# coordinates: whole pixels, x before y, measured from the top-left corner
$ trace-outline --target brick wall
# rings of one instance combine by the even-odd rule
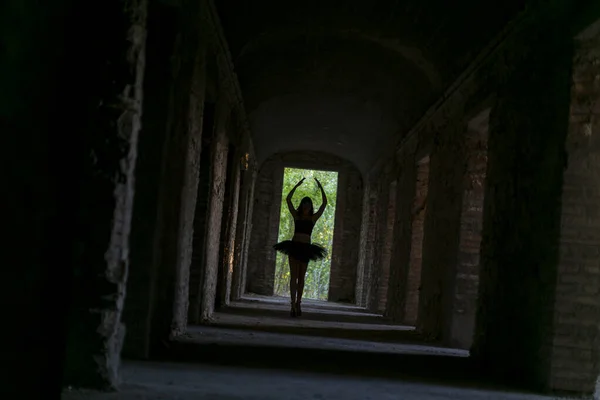
[[[356,268],[358,260],[358,247],[362,209],[363,186],[360,172],[350,163],[331,155],[317,152],[293,152],[274,155],[263,162],[258,172],[254,200],[252,230],[248,257],[247,284],[246,288],[250,292],[272,295],[275,266],[275,252],[271,246],[277,242],[281,199],[281,187],[283,180],[283,167],[334,170],[338,171],[338,190],[329,293],[329,301],[354,301],[355,290]]]
[[[487,138],[488,120],[486,116],[481,124],[480,129],[471,128],[467,131],[465,145],[467,156],[462,205],[460,220],[460,228],[459,249],[454,287],[454,294],[451,325],[446,328],[450,330],[445,336],[449,345],[457,348],[470,349],[474,330],[479,278],[481,233],[483,225],[483,211],[485,178],[487,166]],[[484,114],[489,116],[489,108]]]
[[[241,259],[240,284],[238,290],[238,295],[242,296],[246,291],[248,283],[248,273],[250,261],[250,256],[255,252],[250,251],[252,242],[253,220],[255,205],[256,184],[258,173],[256,166],[251,171],[249,177],[248,190],[246,199],[247,203],[247,217],[245,220],[245,239],[243,245]]]
[[[365,280],[365,270],[367,259],[366,259],[368,251],[367,244],[369,227],[370,207],[370,195],[371,191],[369,182],[366,181],[363,193],[360,231],[359,240],[359,255],[356,275],[355,298],[356,299],[355,303],[360,306],[366,306],[365,298],[366,299],[365,293],[367,290]]]
[[[600,76],[600,34],[578,40],[574,59],[569,128],[566,147],[568,156],[568,163],[564,175],[561,220],[560,249],[557,290],[554,313],[554,330],[551,375],[552,387],[565,390],[584,390],[591,393],[594,389],[594,383],[600,372],[600,210],[598,205],[600,198],[600,142],[597,135],[600,130],[600,88],[597,83]]]
[[[231,181],[231,193],[232,198],[228,213],[228,236],[226,245],[225,258],[223,263],[225,280],[224,282],[223,305],[229,305],[232,293],[233,283],[233,270],[241,268],[236,259],[236,239],[238,230],[237,225],[240,206],[241,174],[238,162],[239,160],[239,154],[237,151],[232,168],[234,169]]]
[[[274,294],[274,276],[276,256],[272,246],[277,242],[281,199],[280,189],[283,181],[283,166],[275,159],[265,161],[259,169],[256,179],[253,202],[252,227],[250,240],[245,288],[248,292],[270,296]]]
[[[384,266],[383,262],[386,240],[386,236],[388,221],[389,192],[391,179],[389,170],[392,165],[387,165],[387,171],[383,170],[376,178],[372,178],[376,183],[377,190],[371,193],[373,204],[372,214],[373,218],[371,226],[372,231],[367,244],[369,247],[369,254],[366,265],[367,268],[368,290],[366,302],[366,306],[370,311],[374,312],[378,311],[381,287],[383,284],[383,276]]]
[[[394,236],[394,231],[396,216],[396,206],[397,182],[393,181],[389,186],[387,207],[386,214],[386,221],[383,247],[381,255],[381,273],[379,278],[380,282],[378,286],[377,302],[377,311],[381,313],[385,312],[387,301],[389,284],[390,266]]]
[[[561,36],[560,20],[546,21],[553,28],[542,29],[533,24],[522,33],[529,39],[543,34],[547,45],[530,46],[521,63],[516,61],[510,75],[504,82],[490,115],[488,147],[488,171],[486,179],[481,255],[480,284],[475,336],[472,353],[482,366],[496,376],[535,388],[557,388],[549,378],[550,358],[552,352],[553,312],[558,270],[562,176],[565,160],[564,146],[567,127],[570,82],[571,42],[569,37]],[[520,335],[514,336],[514,327],[518,327]]]
[[[363,276],[363,290],[361,304],[368,308],[371,306],[371,300],[373,297],[373,281],[377,279],[374,270],[377,251],[377,235],[378,221],[379,223],[377,202],[379,191],[378,185],[372,184],[369,192],[368,207],[368,222],[366,234],[366,245],[365,260]]]
[[[415,194],[411,209],[412,213],[410,259],[408,267],[406,290],[406,297],[404,322],[409,325],[416,325],[418,315],[420,290],[421,284],[422,262],[425,217],[427,212],[427,205],[429,181],[430,165],[429,157],[425,157],[418,162],[416,166],[416,171]]]
[[[413,128],[397,153],[411,158],[415,140],[419,148],[428,144],[445,154],[432,164],[430,196],[438,198],[436,205],[429,203],[425,226],[425,246],[423,264],[433,266],[435,271],[424,278],[431,281],[428,297],[437,305],[427,308],[429,332],[444,331],[452,320],[452,309],[458,286],[457,275],[463,193],[461,183],[444,182],[456,179],[453,168],[466,166],[446,146],[457,146],[467,125],[466,116],[493,97],[488,144],[488,160],[480,253],[480,274],[474,340],[471,352],[474,361],[490,375],[532,388],[559,388],[566,385],[568,375],[559,376],[558,370],[580,373],[574,366],[562,361],[558,354],[566,355],[573,349],[566,345],[553,354],[552,348],[558,340],[554,335],[555,308],[565,307],[555,302],[559,260],[560,212],[564,158],[564,142],[567,129],[572,39],[565,24],[571,12],[568,2],[557,2],[551,7],[526,14],[486,58],[480,58],[437,105]],[[401,284],[403,264],[408,250],[394,251],[390,280],[390,293],[387,313],[397,318]],[[448,224],[448,198],[431,192],[442,187],[456,195],[449,200],[458,206],[452,219],[453,235]],[[596,380],[591,375],[578,374],[586,379],[569,385],[574,391],[587,392]],[[445,238],[457,241],[453,252],[444,244]],[[572,300],[569,311],[586,309]],[[572,257],[563,242],[563,258]],[[583,366],[589,353],[583,352],[580,359]],[[570,207],[571,212],[581,212],[582,208]],[[399,165],[409,163],[400,156]],[[397,219],[399,224],[407,222],[405,217]],[[580,343],[592,340],[584,337]],[[588,255],[582,251],[574,254]]]
[[[416,167],[415,156],[418,146],[417,140],[414,136],[398,153],[396,162],[399,166],[398,170],[396,202],[396,210],[393,243],[390,265],[390,274],[388,282],[388,299],[386,305],[385,315],[395,322],[405,322],[407,275],[409,270],[412,236],[412,221],[413,205],[416,188]]]
[[[435,340],[444,340],[444,331],[451,322],[451,312],[453,300],[453,285],[457,270],[457,261],[460,226],[460,214],[462,205],[464,170],[464,157],[465,151],[463,142],[465,129],[460,120],[454,116],[431,128],[434,134],[434,143],[430,156],[430,170],[427,203],[427,211],[425,216],[421,281],[421,287],[419,299],[419,312],[417,320],[417,329],[428,338]]]

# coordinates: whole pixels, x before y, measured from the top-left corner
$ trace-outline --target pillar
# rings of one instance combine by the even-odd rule
[[[207,230],[204,258],[204,275],[202,289],[199,321],[209,320],[214,310],[218,270],[220,265],[219,252],[219,247],[222,224],[224,193],[226,178],[228,147],[227,127],[230,116],[230,107],[225,97],[221,96],[217,102],[215,135],[211,151],[212,162],[211,189],[208,211]]]
[[[153,252],[155,236],[157,232],[158,204],[160,189],[159,182],[162,170],[163,150],[167,140],[172,67],[171,61],[178,29],[177,22],[178,8],[157,2],[150,2],[148,10],[148,31],[144,87],[145,99],[139,143],[139,153],[136,164],[135,196],[130,244],[130,264],[127,287],[128,294],[123,316],[127,331],[122,355],[132,358],[147,358],[150,353],[150,323],[152,299],[154,293],[150,290],[153,286],[157,271],[153,262]]]
[[[199,163],[205,84],[205,55],[206,43],[198,24],[200,17],[200,8],[191,6],[177,10],[178,30],[171,59],[168,113],[166,127],[167,132],[161,156],[157,161],[162,165],[159,178],[155,183],[158,189],[157,218],[151,250],[153,275],[149,292],[150,303],[149,320],[150,349],[151,355],[163,350],[165,341],[184,332],[187,325],[188,291],[195,199],[198,182]]]
[[[230,192],[229,207],[225,214],[226,218],[225,235],[225,247],[223,253],[224,257],[221,263],[222,273],[223,278],[221,294],[221,304],[225,306],[229,305],[232,291],[233,273],[235,265],[237,223],[238,219],[240,191],[240,155],[237,151],[231,163],[231,182],[227,183],[230,185]]]
[[[58,0],[48,7],[40,7],[38,3],[25,0],[4,2],[0,20],[0,45],[3,49],[3,73],[0,77],[0,128],[3,133],[3,161],[6,187],[3,226],[10,235],[3,255],[8,264],[3,301],[5,321],[10,321],[4,359],[7,366],[0,397],[59,398],[63,380],[77,386],[116,387],[123,330],[120,321],[128,262],[127,243],[133,194],[132,184],[141,110],[145,36],[145,1],[118,1],[88,2],[85,7],[98,18],[83,21],[74,2]],[[70,334],[67,370],[63,372],[68,329]]]
[[[75,148],[84,158],[79,173],[80,183],[78,201],[75,278],[73,283],[73,300],[70,317],[65,376],[65,383],[78,387],[113,388],[118,387],[120,356],[125,330],[121,322],[129,264],[129,239],[134,193],[134,173],[142,108],[142,88],[146,26],[146,3],[142,1],[105,1],[87,5],[93,10],[94,22],[77,33],[85,38],[90,51],[83,51],[83,59],[78,64],[78,68],[89,68],[85,90],[90,109],[87,124],[81,127],[82,148]]]
[[[374,206],[376,209],[376,221],[374,221],[374,227],[372,249],[368,262],[370,273],[369,285],[368,289],[367,308],[374,312],[378,311],[380,292],[380,288],[382,284],[383,266],[383,254],[385,247],[385,242],[387,227],[389,196],[390,187],[389,180],[389,174],[382,171],[377,187],[376,199]]]
[[[548,389],[554,329],[554,308],[558,275],[559,253],[559,240],[561,228],[561,197],[565,159],[564,145],[567,131],[572,51],[571,40],[565,34],[568,30],[557,18],[528,28],[527,37],[544,37],[544,43],[536,44],[525,59],[503,83],[494,107],[490,114],[488,146],[488,169],[484,205],[479,297],[474,342],[471,353],[481,368],[498,378],[535,389]]]
[[[464,169],[464,127],[459,121],[449,121],[446,126],[437,128],[429,163],[429,173],[422,253],[421,283],[419,298],[419,310],[417,318],[417,328],[420,333],[431,339],[437,340],[442,339],[445,329],[451,322],[451,310],[454,291],[453,285],[457,270],[456,267],[459,244],[460,220],[462,204]]]
[[[412,231],[412,215],[416,184],[416,163],[415,159],[416,145],[416,140],[412,140],[403,147],[397,156],[399,167],[399,175],[397,179],[396,194],[396,214],[395,218],[394,235],[390,265],[390,272],[387,305],[385,316],[396,322],[404,322],[406,306],[407,280],[410,258]]]
[[[247,214],[245,230],[245,239],[243,243],[242,253],[242,257],[240,284],[238,293],[240,297],[247,291],[247,283],[248,267],[251,238],[253,228],[254,200],[256,184],[258,172],[255,164],[253,164],[250,171],[250,180],[248,198]]]
[[[600,88],[597,83],[600,72],[600,22],[596,22],[576,38],[571,91],[571,102],[568,133],[566,142],[567,164],[563,177],[561,202],[562,206],[560,219],[561,229],[559,243],[558,278],[554,310],[554,329],[550,376],[550,387],[556,390],[593,394],[600,371],[600,210],[597,203],[600,198],[600,141],[596,134],[600,131]]]

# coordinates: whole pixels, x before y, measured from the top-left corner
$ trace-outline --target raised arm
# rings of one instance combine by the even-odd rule
[[[319,209],[313,216],[313,222],[316,222],[322,215],[327,205],[327,198],[324,190],[321,184],[318,179],[315,178],[315,182],[316,181],[321,192],[322,198],[322,203]]]
[[[293,205],[292,200],[294,194],[297,188],[302,184],[305,179],[303,177],[289,193],[286,199],[289,211],[295,219],[296,215],[296,210]]]

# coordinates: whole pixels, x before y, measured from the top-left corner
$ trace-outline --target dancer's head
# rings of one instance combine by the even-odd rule
[[[301,201],[297,211],[298,214],[304,216],[311,216],[314,214],[314,210],[312,201],[310,197],[304,197]]]

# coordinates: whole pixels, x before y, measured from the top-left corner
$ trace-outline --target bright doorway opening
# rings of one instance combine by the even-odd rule
[[[330,280],[331,262],[333,243],[338,183],[338,172],[332,171],[324,171],[290,168],[284,168],[282,191],[282,201],[280,209],[280,220],[278,238],[278,242],[292,238],[294,230],[294,221],[289,212],[286,202],[287,195],[302,178],[306,178],[304,182],[296,191],[292,200],[295,207],[299,205],[301,199],[306,196],[312,198],[315,211],[319,208],[322,203],[321,193],[316,183],[315,178],[319,180],[323,186],[328,200],[328,205],[323,214],[316,224],[312,234],[312,242],[320,244],[327,249],[327,257],[321,260],[309,263],[306,276],[303,298],[309,299],[328,300]],[[276,265],[274,281],[274,295],[289,297],[289,286],[290,274],[287,256],[277,253]]]

